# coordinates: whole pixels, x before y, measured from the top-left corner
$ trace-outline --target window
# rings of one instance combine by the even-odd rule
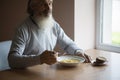
[[[97,17],[96,22],[96,27],[97,25],[96,32],[97,32],[96,37],[96,48],[99,49],[107,50],[116,52],[120,52],[120,0],[97,0],[97,5],[96,14],[97,12],[96,17]]]

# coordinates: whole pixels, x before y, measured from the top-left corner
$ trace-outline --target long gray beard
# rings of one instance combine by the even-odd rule
[[[52,28],[54,25],[54,20],[52,16],[52,15],[47,16],[49,17],[43,17],[45,16],[38,18],[35,19],[35,20],[38,25],[38,27],[42,30],[44,30]]]

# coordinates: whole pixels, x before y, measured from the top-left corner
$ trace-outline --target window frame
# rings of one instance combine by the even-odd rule
[[[106,50],[109,51],[116,52],[120,53],[120,46],[117,46],[103,43],[102,42],[103,28],[103,10],[104,6],[103,8],[104,2],[104,0],[96,0],[96,49]]]

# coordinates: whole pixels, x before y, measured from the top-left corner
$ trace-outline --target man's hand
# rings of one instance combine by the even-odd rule
[[[57,56],[57,53],[53,51],[49,51],[47,50],[43,52],[40,56],[40,58],[41,64],[45,63],[49,65],[53,64],[57,62],[57,58],[56,60]]]
[[[85,63],[91,63],[91,59],[92,60],[90,56],[84,53],[77,52],[79,53],[75,54],[76,55],[84,58],[85,59]]]

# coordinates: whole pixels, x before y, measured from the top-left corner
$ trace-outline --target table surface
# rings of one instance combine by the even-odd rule
[[[103,66],[94,66],[90,63],[84,63],[80,64],[76,67],[70,67],[72,68],[64,67],[63,67],[58,64],[51,65],[51,66],[43,64],[44,65],[38,65],[31,67],[30,67],[26,69],[10,70],[0,71],[0,80],[120,80],[120,70],[119,68],[120,64],[119,60],[120,62],[120,53],[116,53],[104,51],[91,49],[92,50],[88,50],[85,52],[93,58],[91,59],[94,59],[99,56],[103,56],[107,58],[107,61],[108,59],[107,65]]]

